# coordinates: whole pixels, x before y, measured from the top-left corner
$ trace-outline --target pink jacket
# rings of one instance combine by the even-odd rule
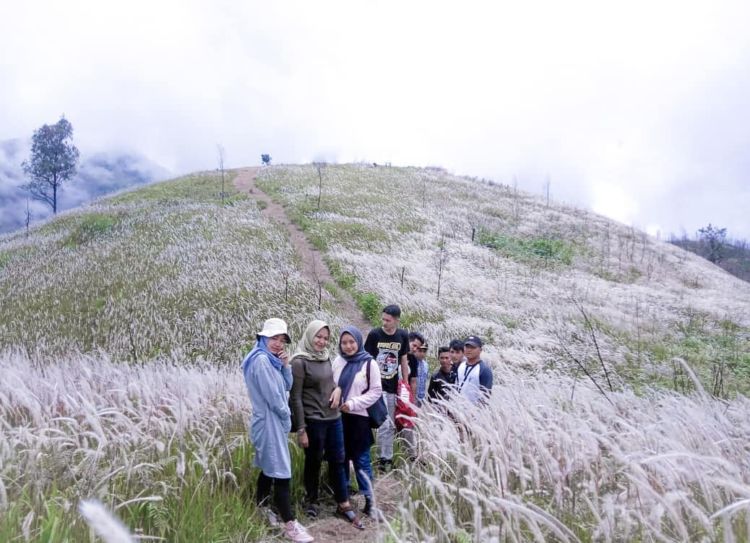
[[[368,392],[364,393],[367,386],[367,371],[368,363],[364,364],[353,380],[348,399],[346,399],[351,414],[368,417],[367,408],[374,404],[382,394],[382,388],[380,372],[376,361],[372,360],[369,362],[370,374],[370,388]],[[347,362],[341,356],[337,356],[332,364],[333,368],[333,378],[337,385],[342,371]]]

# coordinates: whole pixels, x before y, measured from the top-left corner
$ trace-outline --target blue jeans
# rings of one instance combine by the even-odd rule
[[[372,498],[372,488],[373,476],[370,457],[370,447],[372,443],[372,432],[369,425],[369,418],[345,413],[341,416],[344,427],[344,438],[346,453],[346,460],[353,462],[357,482],[361,493],[368,498]],[[349,470],[346,469],[347,486],[349,482]]]
[[[358,456],[351,459],[354,467],[357,482],[361,493],[367,498],[372,498],[372,490],[373,474],[371,464],[370,453],[369,448],[363,452]],[[346,474],[347,486],[349,482],[349,471],[346,469]]]
[[[345,459],[343,428],[341,418],[329,421],[317,421],[309,419],[305,420],[309,446],[305,449],[304,484],[308,501],[314,503],[318,501],[319,491],[320,467],[324,457],[329,463],[329,477],[337,504],[344,503],[349,499],[348,488],[347,466]]]

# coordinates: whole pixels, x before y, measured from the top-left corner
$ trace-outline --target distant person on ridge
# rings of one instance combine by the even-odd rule
[[[255,450],[253,464],[261,470],[257,483],[256,500],[260,509],[268,509],[272,485],[274,489],[274,501],[284,523],[284,535],[287,539],[300,543],[308,543],[314,541],[303,526],[297,522],[292,511],[290,494],[291,462],[287,435],[291,429],[291,413],[288,403],[288,391],[292,388],[293,377],[284,345],[291,342],[285,321],[279,318],[271,318],[265,321],[263,328],[256,336],[257,343],[242,362],[242,371],[252,406],[250,425],[250,438]],[[269,509],[265,511],[270,523],[275,523],[275,516]]]
[[[486,403],[489,397],[493,384],[493,374],[488,364],[481,359],[481,355],[483,343],[479,337],[473,335],[466,338],[464,342],[465,361],[461,363],[458,369],[457,386],[460,395],[466,398],[473,403]]]
[[[388,418],[378,430],[377,434],[378,450],[378,467],[385,472],[392,466],[394,436],[396,430],[395,413],[397,386],[400,374],[402,379],[408,380],[409,372],[407,357],[409,351],[408,332],[398,327],[400,321],[401,311],[399,305],[388,305],[382,311],[382,327],[371,329],[365,342],[364,349],[375,359],[378,364],[382,381],[383,396],[388,410]]]
[[[449,390],[455,386],[456,380],[456,374],[453,370],[449,347],[440,347],[438,351],[439,368],[431,377],[428,390],[428,398],[431,400],[443,400],[447,399]]]

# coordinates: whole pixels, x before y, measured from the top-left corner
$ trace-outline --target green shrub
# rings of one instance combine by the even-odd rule
[[[84,244],[107,233],[114,227],[117,222],[115,217],[101,213],[93,213],[85,215],[66,240],[64,244],[67,247],[76,247]]]
[[[542,237],[527,239],[508,236],[503,234],[480,229],[476,240],[481,245],[496,250],[505,256],[509,258],[530,264],[545,263],[543,264],[559,263],[569,266],[572,262],[574,251],[572,245],[561,239],[549,237]]]
[[[363,293],[356,293],[355,296],[357,303],[359,307],[370,322],[375,326],[379,325],[381,312],[383,306],[376,294],[369,292]]]

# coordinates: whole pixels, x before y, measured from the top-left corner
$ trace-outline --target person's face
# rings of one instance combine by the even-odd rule
[[[464,351],[462,350],[450,349],[449,354],[450,359],[455,365],[455,363],[459,363],[461,362],[464,355]]]
[[[340,347],[342,353],[348,356],[354,355],[358,349],[357,342],[351,334],[345,333],[341,336],[340,343]]]
[[[327,327],[323,327],[322,329],[317,332],[313,339],[313,346],[316,352],[321,352],[325,349],[328,344],[330,337],[330,333]]]
[[[464,346],[465,357],[466,356],[468,362],[473,362],[479,359],[481,352],[481,348],[468,344]]]
[[[386,313],[382,313],[382,326],[383,330],[390,334],[396,330],[399,320],[395,317]]]
[[[426,347],[420,343],[419,347],[414,348],[413,353],[416,359],[421,360],[423,360],[426,356],[427,351],[427,347]]]
[[[409,343],[410,345],[410,349],[412,353],[416,354],[417,351],[422,347],[422,343],[419,339],[415,338],[416,339],[412,339]]]
[[[452,361],[451,356],[449,352],[443,352],[439,354],[439,360],[440,368],[443,373],[449,373],[452,368]]]
[[[284,334],[279,334],[268,338],[267,344],[269,349],[272,353],[276,355],[280,354],[283,350],[286,342]]]

